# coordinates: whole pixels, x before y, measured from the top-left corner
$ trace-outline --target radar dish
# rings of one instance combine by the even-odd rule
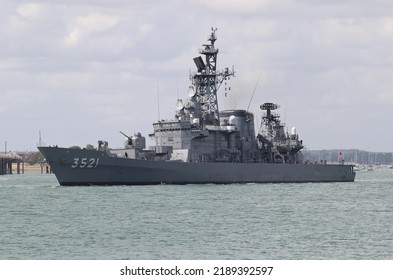
[[[184,107],[183,103],[181,99],[178,99],[176,105],[176,109],[180,111],[180,110],[184,108]]]
[[[188,92],[188,96],[191,97],[193,97],[195,94],[195,90],[194,86],[189,86]]]
[[[260,109],[263,110],[274,110],[279,108],[280,106],[276,104],[272,103],[265,103],[261,105],[260,104]]]

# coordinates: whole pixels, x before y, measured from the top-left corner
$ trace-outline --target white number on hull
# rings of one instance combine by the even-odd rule
[[[71,164],[71,168],[95,168],[97,167],[99,162],[99,158],[74,158],[74,161],[72,165]]]

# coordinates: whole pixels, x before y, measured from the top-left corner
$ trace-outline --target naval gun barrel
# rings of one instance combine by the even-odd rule
[[[132,138],[127,135],[121,131],[119,131],[120,133],[128,139],[130,140],[128,141],[132,141]]]

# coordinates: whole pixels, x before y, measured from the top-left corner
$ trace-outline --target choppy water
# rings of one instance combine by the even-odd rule
[[[355,183],[260,184],[230,185],[188,185],[184,186],[166,185],[144,186],[87,187],[59,187],[54,175],[40,174],[29,174],[0,176],[0,259],[393,259],[393,170],[386,170],[358,173]]]

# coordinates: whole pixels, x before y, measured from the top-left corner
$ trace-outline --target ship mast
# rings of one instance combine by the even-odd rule
[[[217,29],[213,29],[208,39],[209,44],[204,44],[202,49],[198,52],[205,56],[205,62],[201,56],[194,58],[194,61],[197,67],[197,72],[192,74],[191,78],[193,86],[195,87],[195,94],[197,102],[201,105],[201,116],[203,125],[220,125],[218,104],[217,97],[217,91],[219,87],[226,78],[230,76],[234,76],[234,70],[230,71],[227,67],[224,71],[217,72],[216,69],[217,58],[219,50],[213,45],[217,39],[215,32]]]

